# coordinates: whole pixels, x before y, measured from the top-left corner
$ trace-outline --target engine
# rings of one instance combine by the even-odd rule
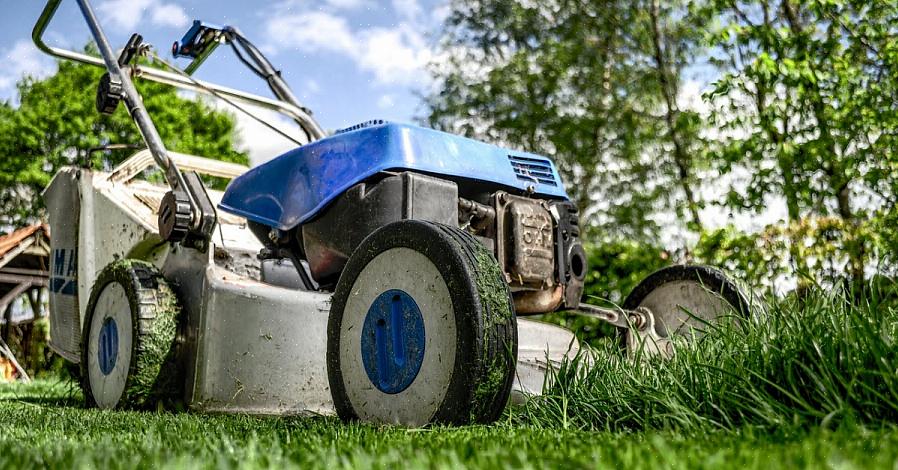
[[[459,226],[472,234],[495,254],[511,289],[517,314],[534,314],[575,307],[579,304],[586,270],[586,257],[579,239],[579,222],[577,208],[569,201],[528,197],[500,190],[491,192],[465,181],[454,181],[413,172],[383,173],[368,181],[356,184],[339,197],[320,216],[296,229],[288,238],[294,246],[301,248],[301,258],[307,261],[311,276],[322,288],[332,288],[354,250],[368,234],[389,223],[406,219],[426,220]]]
[[[335,132],[330,136],[297,148],[255,168],[231,182],[218,208],[246,218],[258,237],[266,244],[266,256],[272,259],[291,258],[305,288],[333,289],[351,254],[369,234],[390,223],[408,219],[424,220],[457,226],[468,231],[495,254],[513,294],[518,314],[541,313],[578,306],[586,270],[586,258],[580,242],[578,211],[569,198],[551,159],[413,125],[373,121]],[[266,271],[263,264],[263,277],[280,278],[280,274]]]

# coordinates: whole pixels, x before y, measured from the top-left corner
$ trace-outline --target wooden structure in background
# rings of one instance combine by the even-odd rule
[[[43,290],[48,286],[50,249],[48,228],[46,224],[38,224],[19,229],[0,237],[0,314],[0,356],[5,356],[18,371],[19,377],[27,377],[12,354],[8,345],[17,342],[21,351],[28,351],[31,334],[31,324],[45,313],[42,307]],[[23,315],[14,315],[14,303],[21,295],[27,298],[30,310]]]

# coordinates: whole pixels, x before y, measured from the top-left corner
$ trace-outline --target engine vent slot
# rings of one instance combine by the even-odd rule
[[[551,163],[547,160],[513,155],[509,154],[508,159],[518,179],[524,181],[552,186],[557,186],[558,184],[553,173]]]
[[[380,119],[376,119],[363,122],[343,129],[338,130],[333,134],[335,135],[353,131],[375,126],[382,125],[387,123],[387,121]]]

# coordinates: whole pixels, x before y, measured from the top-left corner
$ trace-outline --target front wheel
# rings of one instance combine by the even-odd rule
[[[499,417],[508,399],[514,375],[517,352],[517,333],[512,301],[507,284],[493,255],[473,237],[457,228],[423,221],[406,220],[387,225],[368,236],[352,254],[337,284],[329,317],[327,355],[328,377],[337,412],[342,419],[411,426],[421,426],[431,423],[469,424],[491,422]]]
[[[81,382],[87,405],[100,408],[148,408],[157,404],[178,400],[182,387],[182,379],[176,353],[179,309],[177,298],[154,265],[138,260],[120,260],[105,267],[99,274],[91,292],[84,324],[81,365]]]

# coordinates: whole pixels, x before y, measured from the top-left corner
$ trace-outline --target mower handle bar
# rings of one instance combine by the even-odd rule
[[[291,118],[309,133],[312,140],[316,140],[325,137],[325,133],[314,119],[300,107],[282,100],[276,100],[200,80],[189,78],[158,68],[134,64],[130,66],[133,74],[141,78],[179,88],[214,96],[220,96],[274,111]],[[60,58],[90,65],[106,68],[104,59],[78,52],[47,45],[43,40],[43,35],[61,0],[48,0],[47,4],[36,23],[32,33],[32,39],[38,49],[50,55]],[[80,5],[83,0],[77,0]]]
[[[184,194],[188,193],[187,186],[183,175],[169,157],[163,142],[130,78],[129,67],[119,62],[107,40],[88,0],[77,0],[83,16],[96,42],[103,59],[85,62],[105,68],[109,76],[109,81],[117,83],[121,90],[121,99],[126,106],[131,117],[137,126],[147,146],[160,168],[164,170],[165,178],[172,190]],[[42,40],[42,36],[50,20],[56,11],[62,0],[49,0],[35,26],[32,35],[36,45],[42,50],[53,52]],[[191,207],[196,207],[195,201],[190,200]]]

